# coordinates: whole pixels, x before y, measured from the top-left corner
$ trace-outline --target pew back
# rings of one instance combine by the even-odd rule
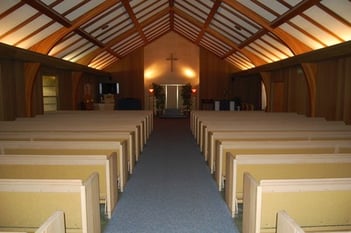
[[[351,217],[350,213],[351,205],[351,178],[302,179],[258,179],[246,172],[244,178],[243,228],[243,232],[250,233],[262,233],[275,232],[276,228],[276,215],[280,210],[284,210],[305,228],[311,230],[322,231],[351,230]]]
[[[53,180],[49,179],[0,179],[0,204],[1,208],[0,217],[0,230],[5,231],[20,229],[23,231],[33,232],[55,211],[59,209],[65,212],[65,216],[66,232],[101,233],[99,199],[98,174],[94,173],[84,180],[70,179]]]
[[[132,174],[136,161],[139,156],[136,152],[137,148],[134,132],[108,132],[102,133],[97,132],[92,134],[79,132],[57,132],[53,133],[41,132],[0,132],[0,141],[110,141],[114,142],[126,141],[127,146],[126,150],[128,154],[128,168],[130,173]]]
[[[82,156],[72,155],[0,155],[0,178],[5,179],[84,179],[96,171],[99,175],[99,186],[100,198],[106,206],[106,213],[108,218],[110,218],[118,200],[116,161],[116,153],[112,153],[111,155],[86,155]]]
[[[100,154],[109,155],[113,153],[117,153],[117,174],[119,185],[121,192],[123,192],[128,178],[128,163],[126,157],[127,154],[126,149],[126,141],[113,142],[99,141],[0,141],[0,154],[4,154],[39,155],[79,155],[83,156],[88,155],[95,155]]]
[[[281,179],[294,177],[295,178],[338,178],[351,177],[351,154],[269,154],[257,154],[237,155],[227,154],[227,170],[225,194],[225,199],[233,218],[237,212],[237,204],[243,201],[243,186],[244,174],[247,172],[259,179],[263,178],[268,179],[272,179],[277,178]]]
[[[240,154],[306,154],[345,153],[351,153],[351,141],[347,140],[332,140],[300,141],[297,140],[293,141],[219,141],[216,146],[216,165],[215,176],[219,191],[221,191],[224,185],[223,182],[225,178],[226,168],[226,160],[224,156],[228,153],[232,153],[233,155]]]

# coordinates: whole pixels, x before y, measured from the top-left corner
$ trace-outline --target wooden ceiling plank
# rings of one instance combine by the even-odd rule
[[[102,19],[111,14],[114,14],[116,10],[123,7],[123,5],[121,4],[119,5],[115,5],[117,6],[112,7],[99,15],[97,16],[99,17],[95,17],[94,20],[90,20],[88,23],[84,24],[81,28],[84,30],[88,27],[89,27],[98,21]],[[121,12],[120,14],[117,14],[105,23],[106,26],[114,20],[120,17],[125,13]],[[91,32],[89,33],[95,32],[93,31],[98,30],[98,28]]]
[[[72,25],[72,23],[67,19],[61,15],[57,13],[57,12],[50,8],[46,5],[40,1],[36,0],[21,0],[23,1],[30,6],[37,10],[43,14],[47,15],[50,18],[61,24],[66,27],[71,27]]]
[[[63,13],[61,14],[64,16],[66,16],[78,9],[87,3],[91,2],[89,1],[91,0],[86,0],[82,1],[77,4],[73,7],[69,9]]]
[[[250,9],[235,1],[229,0],[221,0],[243,14],[244,15],[254,21],[268,31],[274,34],[295,54],[299,54],[307,52],[312,50],[310,47],[293,37],[291,35],[284,31],[279,28],[274,28],[270,25],[268,21]]]
[[[9,15],[15,11],[19,8],[23,6],[24,5],[26,4],[23,2],[19,2],[7,10],[0,14],[0,20],[4,18]]]
[[[41,53],[46,54],[53,48],[55,44],[65,36],[76,29],[80,26],[87,22],[92,18],[100,14],[116,4],[120,2],[120,0],[110,0],[102,3],[90,11],[85,14],[74,20],[69,28],[64,27],[58,30],[54,33],[47,37],[30,48],[31,51],[35,51]],[[30,0],[25,0],[28,1]]]
[[[351,22],[348,21],[325,6],[323,4],[319,3],[315,5],[317,6],[327,13],[334,18],[343,24],[349,27],[351,27]]]
[[[320,2],[322,0],[304,0],[288,11],[279,17],[275,20],[270,23],[272,24],[270,24],[272,28],[275,28],[287,22],[291,19],[300,14],[311,7]]]
[[[0,39],[4,38],[9,35],[19,30],[26,25],[37,18],[42,14],[38,12],[38,13],[35,14],[21,23],[16,26],[12,28],[8,31],[2,35],[1,34]],[[15,43],[14,45],[16,45]]]
[[[240,31],[242,30],[252,35],[253,35],[253,33],[244,27],[238,24],[233,20],[229,17],[221,13],[216,13],[221,16],[235,25],[236,29],[236,31],[235,32],[241,35],[243,36],[241,37],[245,37]],[[249,21],[240,15],[235,13],[236,12],[230,12],[232,13],[237,17],[244,21],[248,24],[255,28],[257,28],[257,30],[259,30],[261,29],[256,26],[258,25],[253,24]],[[225,6],[222,8],[226,8],[226,6]],[[235,30],[233,29],[232,29],[233,31]],[[229,9],[228,10],[229,12]]]
[[[45,29],[49,27],[55,23],[56,22],[52,21],[50,22],[46,24],[45,24],[32,32],[21,39],[16,43],[13,45],[16,46],[27,40],[32,37],[39,33]]]
[[[313,19],[306,15],[302,13],[303,14],[299,15],[308,21],[312,24],[329,34],[335,38],[339,40],[339,42],[344,42],[344,40],[338,35],[323,25],[317,22]]]
[[[260,39],[273,48],[287,57],[289,57],[291,56],[284,51],[275,45],[271,43],[271,42],[267,40],[262,37]],[[269,36],[271,35],[266,35]]]
[[[310,38],[320,44],[324,47],[328,46],[322,41],[322,40],[308,32],[297,25],[291,22],[287,22],[287,24],[288,24],[292,27],[299,31],[306,36]]]

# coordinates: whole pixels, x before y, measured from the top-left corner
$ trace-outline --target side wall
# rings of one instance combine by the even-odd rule
[[[262,78],[265,84],[268,101],[267,111],[276,112],[295,112],[309,116],[311,115],[312,107],[316,110],[314,114],[317,117],[324,117],[328,120],[336,120],[343,121],[348,124],[351,124],[351,56],[328,60],[315,63],[316,73],[314,78],[315,82],[315,102],[310,103],[310,95],[311,87],[307,83],[305,75],[300,65],[267,72],[261,73]]]
[[[321,62],[318,64],[317,79],[316,85],[317,87],[317,91],[316,112],[316,116],[322,116],[329,120],[342,120],[351,125],[351,56],[350,56],[337,59]]]
[[[200,50],[200,88],[199,98],[200,100],[205,99],[210,99],[217,100],[228,99],[232,98],[232,93],[230,88],[231,84],[231,79],[232,73],[238,70],[230,64],[225,61],[220,59],[216,56],[202,48]]]

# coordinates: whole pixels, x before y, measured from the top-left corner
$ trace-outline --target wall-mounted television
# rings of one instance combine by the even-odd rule
[[[99,83],[99,93],[100,95],[107,94],[119,94],[119,83],[115,82],[103,82]]]

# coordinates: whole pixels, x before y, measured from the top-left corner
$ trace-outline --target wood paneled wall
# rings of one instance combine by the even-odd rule
[[[213,54],[201,48],[200,51],[200,79],[199,96],[200,100],[203,99],[215,99],[213,100],[227,99],[231,98],[231,77],[234,72],[237,71],[233,66],[225,61],[220,59]]]
[[[57,69],[52,67],[40,66],[40,67],[28,97],[25,91],[26,79],[24,71],[25,62],[18,60],[8,59],[10,60],[0,60],[0,120],[10,121],[20,117],[25,117],[29,116],[26,107],[26,100],[30,101],[31,115],[32,116],[43,114],[42,81],[42,75],[55,75],[58,79],[58,110],[75,110],[80,108],[80,103],[83,99],[83,83],[90,82],[93,87],[97,87],[97,83],[100,78],[100,75],[92,74],[81,71],[82,75],[78,77],[80,79],[76,85],[77,79],[74,71],[67,69]],[[93,88],[93,96],[98,91]]]
[[[119,82],[120,88],[120,93],[117,98],[136,98],[140,100],[143,105],[144,101],[144,59],[143,61],[144,55],[144,50],[141,48],[119,61],[113,64],[104,71],[111,72],[111,77],[112,81],[116,81]]]
[[[24,104],[25,102],[24,89],[24,85],[23,73],[24,75],[23,63],[17,61],[11,60],[1,60],[0,63],[0,120],[14,120],[18,117],[25,117],[25,108]]]
[[[274,70],[275,71],[261,73],[262,77],[266,86],[268,102],[267,110],[274,112],[294,112],[310,116],[312,106],[315,110],[314,116],[319,117],[323,117],[329,120],[340,120],[351,125],[351,56],[339,58],[321,61],[315,63],[317,70],[315,77],[316,82],[316,86],[312,87],[307,83],[305,75],[301,66],[294,66],[286,68]],[[310,97],[309,93],[311,88],[316,88],[316,93],[315,102],[310,103]]]
[[[265,85],[269,86],[268,88],[266,87],[268,98],[268,110],[274,112],[296,112],[300,114],[308,114],[309,110],[309,102],[308,89],[304,74],[300,66],[296,66],[273,71],[268,75],[269,79],[266,79]]]
[[[324,117],[330,120],[342,120],[351,125],[351,56],[336,59],[330,60],[325,61],[318,63],[318,67],[316,83],[317,88],[316,109],[316,115]]]
[[[242,77],[238,77],[232,76],[231,83],[231,98],[239,98],[239,99],[242,104],[246,103],[254,106],[254,110],[260,110],[262,109],[261,102],[262,104],[261,96],[262,98],[261,89],[261,78],[259,74],[248,76]]]

